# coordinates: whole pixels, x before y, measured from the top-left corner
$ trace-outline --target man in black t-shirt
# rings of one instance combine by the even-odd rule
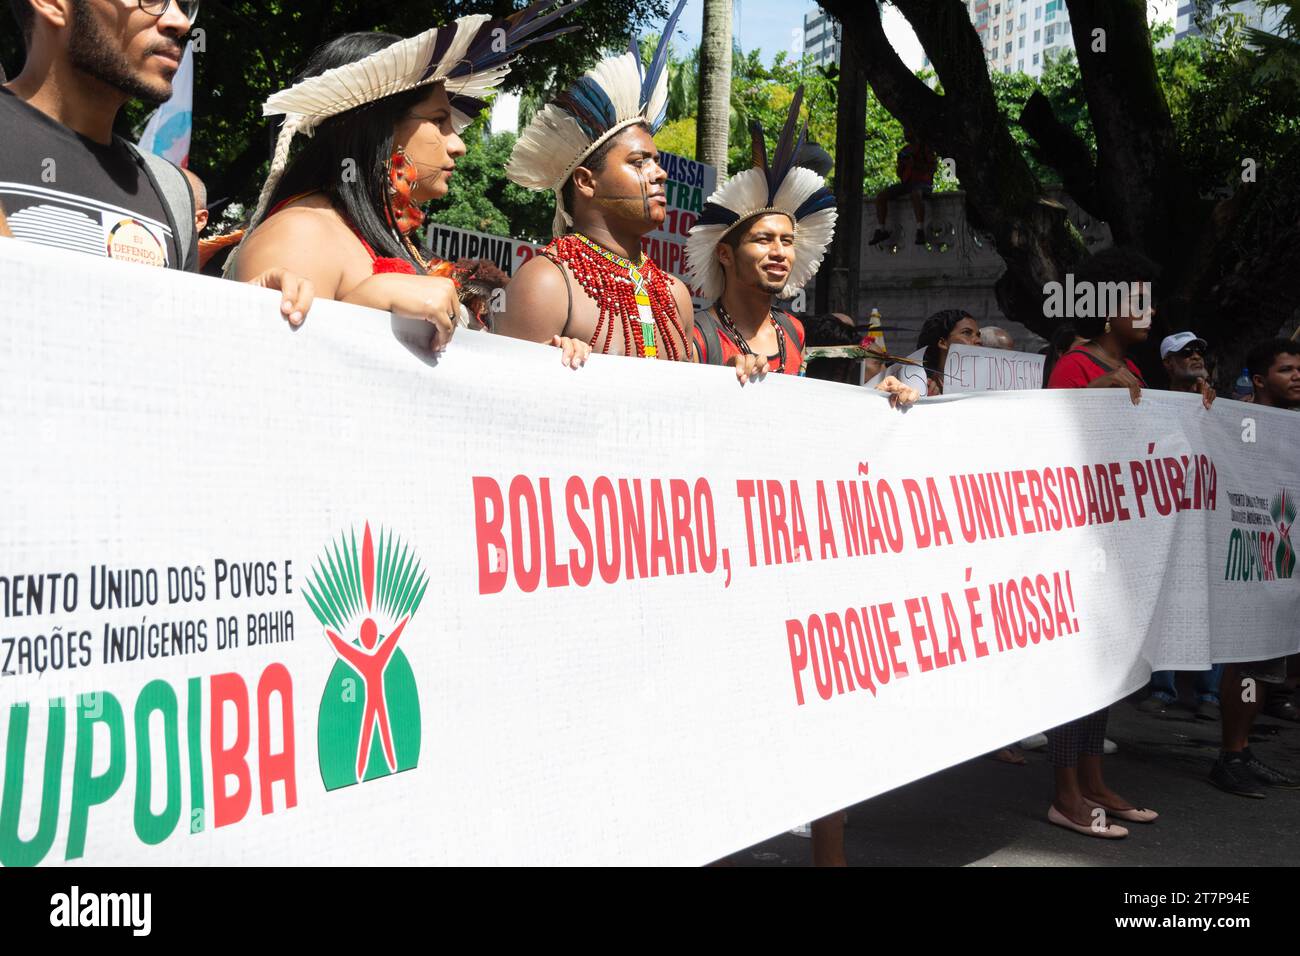
[[[144,157],[111,130],[119,109],[132,98],[156,105],[169,100],[197,0],[8,0],[27,47],[23,71],[0,89],[0,204],[6,209],[9,229],[16,240],[135,263],[198,271],[190,186],[177,168],[154,157]],[[283,291],[282,313],[295,326],[303,320],[312,298],[310,284],[278,268],[254,279],[255,284]]]

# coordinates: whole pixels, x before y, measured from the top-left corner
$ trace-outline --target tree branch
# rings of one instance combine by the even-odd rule
[[[1087,145],[1076,133],[1057,118],[1047,97],[1039,90],[1035,90],[1023,108],[1017,123],[1036,141],[1033,150],[1036,159],[1059,172],[1064,187],[1081,208],[1097,218],[1106,220],[1105,208],[1097,189],[1097,173]]]
[[[859,0],[819,0],[819,6],[842,23],[842,43],[856,45],[857,62],[861,63],[874,91],[889,112],[896,117],[905,116],[929,142],[940,143],[944,132],[943,99],[913,74],[902,61],[885,34],[880,9],[873,3],[862,4]]]

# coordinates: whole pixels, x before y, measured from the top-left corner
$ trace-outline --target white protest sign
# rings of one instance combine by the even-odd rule
[[[1041,389],[1045,356],[1035,354],[954,343],[949,347],[944,373],[944,394],[986,391],[1032,390]]]

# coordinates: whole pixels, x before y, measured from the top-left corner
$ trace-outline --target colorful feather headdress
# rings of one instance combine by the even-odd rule
[[[775,152],[769,162],[762,127],[756,122],[751,124],[754,167],[735,175],[709,197],[687,239],[687,258],[691,281],[705,299],[712,301],[721,296],[725,278],[715,252],[718,243],[733,229],[760,214],[783,213],[794,223],[795,263],[779,298],[790,298],[809,281],[817,271],[833,235],[836,220],[835,197],[819,174],[795,163],[806,142],[806,125],[795,137],[803,90],[801,86],[795,93]]]
[[[552,228],[554,236],[562,235],[572,223],[572,216],[564,207],[561,190],[575,169],[605,142],[625,128],[638,123],[647,123],[653,135],[664,123],[667,112],[667,69],[670,37],[686,2],[680,0],[666,23],[648,69],[643,69],[635,38],[628,53],[604,59],[566,91],[538,112],[526,130],[519,136],[506,167],[506,176],[516,183],[530,189],[554,191],[556,208]]]
[[[558,0],[539,0],[506,19],[479,14],[462,17],[450,24],[395,43],[360,60],[310,77],[272,95],[263,106],[264,115],[284,115],[270,170],[251,223],[258,223],[288,163],[290,145],[297,132],[310,136],[320,123],[338,114],[384,98],[443,81],[452,107],[452,124],[458,133],[487,106],[484,97],[505,79],[511,63],[525,47],[577,30],[579,26],[555,27],[556,20],[586,1],[574,0],[543,15]]]

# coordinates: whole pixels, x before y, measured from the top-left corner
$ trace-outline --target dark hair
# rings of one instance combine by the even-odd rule
[[[1087,283],[1096,286],[1102,283],[1129,282],[1152,282],[1158,277],[1160,269],[1152,260],[1136,250],[1128,247],[1115,246],[1101,251],[1087,258],[1073,270],[1075,286]],[[1110,316],[1101,315],[1098,307],[1094,315],[1077,318],[1075,323],[1079,335],[1091,340],[1101,335]]]
[[[1042,353],[1046,356],[1044,365],[1042,382],[1045,389],[1049,380],[1051,371],[1056,363],[1071,347],[1078,334],[1075,323],[1069,319],[1059,323],[1050,335],[1049,344]]]
[[[805,329],[805,346],[854,346],[860,343],[863,334],[854,326],[848,325],[830,313],[809,315],[801,320]],[[809,362],[805,377],[830,381],[857,384],[853,374],[857,360],[845,358],[830,358]]]
[[[974,318],[969,312],[961,309],[946,309],[935,313],[925,320],[917,339],[917,349],[926,349],[923,362],[927,369],[935,369],[941,376],[942,370],[939,364],[939,341],[949,336],[952,331],[963,319]],[[927,375],[932,377],[936,373],[927,371]]]
[[[607,163],[608,155],[617,141],[622,138],[627,130],[635,128],[640,128],[650,133],[650,126],[643,121],[630,125],[605,141],[592,154],[582,161],[579,165],[595,172],[601,172]],[[573,178],[571,174],[561,188],[561,194],[565,208],[572,215],[573,211],[574,191]]]
[[[1283,355],[1300,356],[1300,343],[1279,337],[1259,343],[1248,352],[1245,359],[1246,366],[1252,379],[1254,375],[1267,376],[1278,356]]]
[[[34,11],[29,0],[10,0],[10,7],[24,41],[24,45],[29,48],[34,27]]]
[[[304,192],[319,191],[326,193],[340,213],[345,216],[379,257],[404,259],[418,266],[394,224],[388,185],[387,165],[393,153],[393,129],[412,107],[428,96],[432,87],[424,86],[356,107],[323,121],[288,166],[269,200],[268,207]],[[403,39],[391,33],[349,33],[326,43],[313,54],[294,82],[358,61]],[[346,160],[356,163],[356,177],[341,176]]]

